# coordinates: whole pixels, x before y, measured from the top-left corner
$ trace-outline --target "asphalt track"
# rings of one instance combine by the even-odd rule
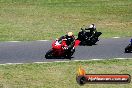
[[[0,42],[0,64],[11,63],[25,63],[40,62],[44,62],[61,61],[70,61],[67,59],[45,59],[45,54],[51,47],[51,45],[52,41],[29,41],[27,42]],[[81,60],[98,59],[104,59],[121,58],[132,58],[132,53],[124,53],[124,48],[129,44],[130,38],[111,38],[107,39],[100,39],[99,43],[98,41],[97,44],[98,45],[88,46],[80,46],[76,48],[76,51],[73,56],[72,60]]]

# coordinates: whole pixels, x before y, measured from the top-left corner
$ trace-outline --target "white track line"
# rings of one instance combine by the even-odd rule
[[[68,61],[53,61],[56,62],[70,62],[70,60]]]
[[[101,60],[106,60],[104,59],[91,59],[87,60],[72,60],[77,62],[79,61],[83,62],[82,61],[84,62],[86,61],[90,61]]]
[[[114,59],[122,60],[125,58],[116,58]],[[130,59],[130,58],[126,58],[129,59]],[[132,59],[132,58],[131,58],[131,59]]]
[[[6,41],[9,42],[22,42],[20,41]]]
[[[60,63],[69,62],[67,63],[71,62],[75,62],[73,61],[77,62],[82,61],[80,62],[91,61],[99,60],[97,61],[102,60],[114,60],[112,59],[91,59],[87,60],[75,60],[63,61],[59,61],[47,62],[32,62],[37,64],[50,63]],[[29,63],[6,63],[4,64],[0,64],[1,65],[11,65],[24,64],[31,64]],[[132,59],[132,58],[115,58],[113,59],[123,60],[128,59]]]
[[[23,63],[6,63],[4,64],[0,64],[1,65],[14,65],[21,64],[25,64]]]
[[[10,42],[14,43],[19,42],[25,42],[23,41],[4,41],[6,42]],[[36,41],[40,41],[44,42],[47,41],[51,41],[49,40],[34,40]],[[26,40],[26,42],[27,42],[27,41]]]
[[[121,38],[119,37],[112,37],[115,38]]]
[[[38,41],[50,41],[48,40],[35,40]]]
[[[53,63],[51,62],[32,62],[35,63],[39,64],[46,63]]]

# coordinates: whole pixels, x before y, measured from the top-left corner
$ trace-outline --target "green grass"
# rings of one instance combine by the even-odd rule
[[[104,32],[103,33],[102,37],[106,38],[115,36],[124,37],[130,37],[132,33],[132,9],[131,11],[132,5],[132,0],[0,0],[0,41],[16,40],[20,40],[24,41],[31,40],[51,39],[55,39],[55,38],[65,34],[66,32],[70,31],[74,32],[75,36],[79,32],[82,25],[88,25],[94,22],[97,26],[98,31]]]
[[[84,86],[80,86],[76,81],[76,74],[78,69],[80,65],[85,69],[87,74],[128,74],[132,75],[132,60],[128,59],[130,60],[110,60],[94,61],[76,62],[72,61],[70,62],[66,62],[56,63],[58,62],[39,64],[30,64],[12,65],[0,65],[0,88],[81,88],[79,87],[84,88],[131,88],[132,84],[132,83],[126,84],[85,84]]]

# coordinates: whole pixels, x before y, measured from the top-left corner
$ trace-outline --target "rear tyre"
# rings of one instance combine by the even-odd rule
[[[53,58],[53,50],[52,49],[50,50],[46,53],[45,58],[48,59]]]
[[[66,58],[71,60],[71,57],[74,53],[75,52],[75,48],[73,49],[72,49],[68,51],[67,50]]]
[[[73,55],[70,54],[68,54],[64,57],[67,59],[71,60],[71,56]]]

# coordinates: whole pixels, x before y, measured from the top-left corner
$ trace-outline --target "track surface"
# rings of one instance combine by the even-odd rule
[[[69,59],[45,59],[45,54],[51,47],[51,41],[32,41],[30,42],[1,42],[0,45],[0,64],[9,63],[24,63],[41,62],[58,61],[65,61]],[[98,45],[88,46],[80,46],[76,48],[76,51],[73,56],[72,60],[79,60],[98,59],[103,59],[120,58],[132,58],[132,53],[124,53],[124,48],[129,44],[130,38],[117,38],[119,39],[113,38],[109,38],[111,39],[100,39],[99,43],[98,41],[97,44]]]

